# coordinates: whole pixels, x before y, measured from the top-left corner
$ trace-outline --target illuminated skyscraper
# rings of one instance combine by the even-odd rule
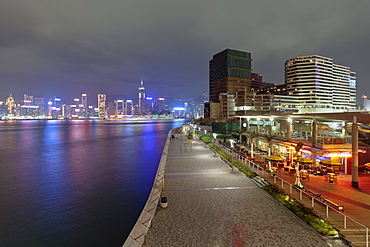
[[[106,117],[106,95],[104,94],[98,94],[98,118],[102,119]]]
[[[80,114],[84,117],[88,116],[88,109],[87,98],[87,94],[82,94],[81,102],[82,106],[82,114]]]
[[[14,116],[16,106],[15,101],[11,94],[10,95],[7,99],[6,101],[7,111],[8,116]]]
[[[44,116],[45,114],[45,99],[43,98],[34,98],[34,105],[37,106],[38,106],[37,113],[38,116]]]
[[[166,105],[165,98],[161,97],[162,98],[157,98],[157,99],[154,103],[154,110],[159,113],[164,110],[166,109]]]
[[[139,114],[144,114],[144,107],[146,96],[145,92],[145,88],[143,84],[143,80],[141,80],[141,83],[138,89],[138,102]]]
[[[126,117],[129,117],[133,115],[134,109],[133,105],[132,100],[126,100],[125,109],[124,115],[126,115]]]
[[[114,106],[115,114],[114,114],[116,117],[120,115],[122,115],[120,116],[124,115],[124,101],[122,99],[118,99],[114,101]]]
[[[53,118],[57,118],[62,117],[61,104],[61,98],[57,97],[54,97],[54,100],[52,108],[52,112],[53,112],[52,114]]]

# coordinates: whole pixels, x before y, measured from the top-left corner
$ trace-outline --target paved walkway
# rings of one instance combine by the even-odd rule
[[[190,143],[183,137],[178,137],[172,141],[168,154],[165,177],[165,189],[162,195],[168,197],[168,207],[164,209],[158,208],[145,242],[144,246],[210,246],[214,247],[221,246],[292,246],[296,247],[303,246],[328,246],[323,238],[243,174],[237,171],[231,173],[231,168],[212,153],[203,143],[194,140]]]

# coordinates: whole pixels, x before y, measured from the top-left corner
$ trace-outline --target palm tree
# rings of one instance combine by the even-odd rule
[[[248,131],[247,134],[249,138],[249,142],[251,145],[251,158],[253,158],[253,152],[254,140],[258,135],[257,133],[250,131]]]
[[[227,129],[225,126],[225,134],[228,138],[232,139],[232,133],[235,132],[232,126],[229,126]],[[227,133],[228,131],[228,135]]]
[[[298,158],[302,155],[301,154],[300,152],[303,146],[303,143],[302,142],[298,142],[295,146],[295,150],[296,162],[295,167],[296,165],[296,178],[295,185],[301,188],[303,187],[303,186],[300,181],[299,167],[298,160],[297,162]]]
[[[237,133],[239,138],[239,143],[243,142],[242,141],[241,139],[242,135],[246,133],[246,132],[239,127],[238,128],[237,130],[233,130],[232,132]]]
[[[271,156],[272,145],[274,136],[273,135],[269,135],[265,134],[264,136],[263,134],[264,139],[268,142],[268,157]],[[271,161],[268,162],[269,166],[269,170],[271,170]]]

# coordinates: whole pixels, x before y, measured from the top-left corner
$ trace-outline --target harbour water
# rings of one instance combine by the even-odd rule
[[[0,246],[122,246],[141,212],[150,191],[168,131],[181,125],[184,121],[174,120],[140,121],[139,122],[82,120],[72,121],[51,121],[0,121]]]

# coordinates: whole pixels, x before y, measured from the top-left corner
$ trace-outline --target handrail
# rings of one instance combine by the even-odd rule
[[[353,223],[355,223],[354,225],[361,234],[363,234],[366,240],[366,247],[369,247],[369,228],[361,223],[353,219],[342,212],[329,205],[322,200],[319,200],[306,192],[290,183],[277,175],[275,175],[273,180],[276,185],[276,179],[279,179],[282,183],[282,187],[281,185],[282,189],[285,182],[287,184],[290,186],[290,194],[292,194],[292,189],[293,187],[299,191],[300,195],[300,200],[302,200],[302,193],[311,198],[312,202],[312,207],[314,207],[314,202],[315,200],[326,206],[326,216],[329,217],[329,208],[333,211],[343,216],[344,218],[344,229],[347,229],[347,220],[349,220]],[[264,170],[261,166],[252,161],[247,159],[242,155],[240,155],[241,154],[235,152],[229,148],[216,142],[212,143],[217,145],[216,146],[231,155],[235,155],[235,153],[239,155],[239,160],[245,165],[247,165],[251,168],[253,168],[258,175],[262,177]],[[362,233],[361,229],[358,228],[357,225],[363,227],[366,233]],[[260,169],[258,169],[254,168],[256,167]]]

